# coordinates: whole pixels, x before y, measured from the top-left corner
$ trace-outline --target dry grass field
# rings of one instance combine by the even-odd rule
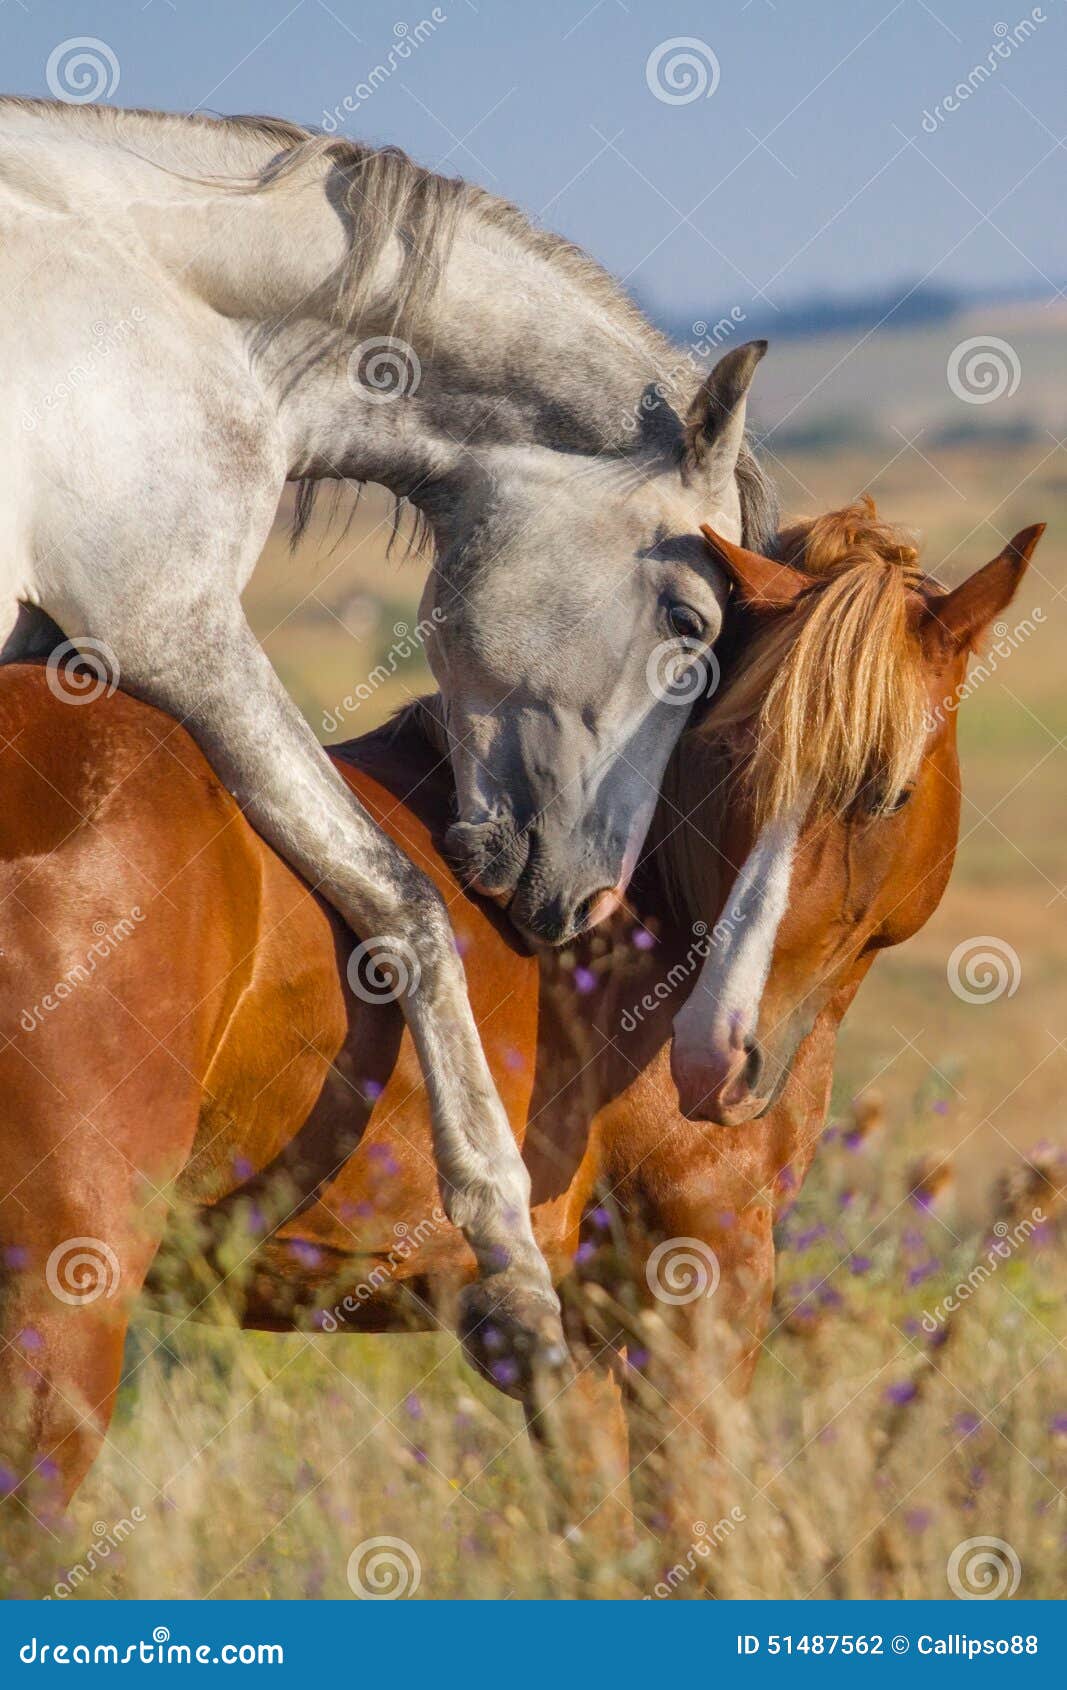
[[[886,515],[923,531],[927,566],[950,582],[990,558],[1018,527],[1043,519],[1050,527],[1011,621],[1032,624],[961,708],[966,799],[957,869],[939,912],[916,940],[880,959],[848,1017],[841,1043],[831,1131],[796,1210],[785,1220],[775,1326],[747,1405],[715,1398],[721,1457],[672,1413],[668,1387],[648,1411],[661,1427],[664,1482],[683,1489],[696,1546],[709,1523],[727,1520],[707,1555],[626,1523],[592,1436],[583,1463],[584,1508],[567,1537],[551,1530],[548,1499],[514,1407],[475,1383],[449,1338],[254,1337],[146,1316],[136,1322],[119,1413],[104,1454],[54,1540],[36,1529],[0,1557],[0,1577],[9,1593],[126,1597],[347,1597],[349,1556],[372,1536],[400,1538],[418,1560],[418,1597],[674,1596],[946,1596],[951,1551],[976,1536],[1003,1539],[1019,1562],[1019,1596],[1061,1595],[1067,1518],[1067,1388],[1063,1229],[1045,1223],[981,1286],[939,1350],[928,1346],[921,1318],[990,1246],[992,1182],[1037,1144],[1067,1145],[1067,482],[1067,455],[1056,437],[1055,386],[1045,383],[1032,437],[908,442],[909,403],[899,400],[900,437],[819,449],[768,441],[786,510],[806,514],[869,489]],[[413,634],[423,569],[398,546],[384,567],[388,508],[368,494],[348,528],[317,526],[294,561],[278,531],[247,599],[256,628],[282,676],[325,740],[368,729],[427,683]],[[948,960],[958,945],[982,936],[1019,965],[1015,988],[969,1003],[949,989]],[[920,1156],[949,1159],[952,1172],[930,1206],[908,1200],[909,1171]],[[784,416],[826,347],[794,349],[772,412]],[[884,1125],[857,1143],[848,1133],[854,1096],[874,1091],[884,1102]],[[900,337],[877,357],[922,363],[922,348]],[[874,391],[874,368],[850,372],[857,407]]]

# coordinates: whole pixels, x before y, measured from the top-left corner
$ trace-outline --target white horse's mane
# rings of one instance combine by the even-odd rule
[[[267,192],[314,172],[336,172],[353,233],[354,261],[341,302],[346,315],[357,315],[362,303],[359,286],[371,276],[383,245],[398,232],[405,239],[407,271],[399,283],[409,310],[418,311],[442,266],[460,218],[471,218],[471,234],[550,265],[609,310],[657,362],[676,360],[677,353],[606,270],[567,238],[536,226],[519,207],[460,177],[447,177],[419,165],[396,146],[375,147],[346,137],[319,133],[289,120],[266,116],[216,116],[0,96],[0,117],[15,110],[62,127],[98,146],[102,140],[160,169],[223,192]]]
[[[337,323],[345,327],[360,318],[387,250],[402,255],[394,284],[392,332],[407,338],[432,325],[433,299],[457,234],[508,256],[521,291],[526,273],[536,295],[552,297],[561,311],[590,319],[590,327],[618,345],[620,356],[650,384],[684,409],[700,377],[696,366],[661,334],[609,273],[592,257],[562,236],[535,225],[521,209],[477,185],[423,168],[396,147],[375,147],[275,117],[176,113],[0,96],[0,121],[16,152],[31,160],[44,132],[80,141],[93,152],[103,146],[196,191],[226,195],[280,193],[318,184],[348,228],[347,255],[337,277],[333,310]],[[746,441],[736,466],[746,544],[765,546],[776,528],[775,496]],[[309,515],[315,485],[304,482],[298,495],[294,533],[301,533]]]

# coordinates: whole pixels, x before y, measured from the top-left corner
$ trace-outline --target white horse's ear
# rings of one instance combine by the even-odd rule
[[[728,576],[737,602],[758,616],[790,610],[803,591],[815,584],[816,578],[796,568],[783,565],[725,539],[705,523],[701,530],[710,553]]]
[[[767,350],[767,340],[755,340],[734,349],[719,360],[702,383],[690,406],[685,423],[684,473],[690,478],[701,477],[710,491],[723,487],[734,474],[743,439],[748,391],[756,368]]]
[[[1032,554],[1047,526],[1041,522],[1018,532],[997,557],[975,572],[953,590],[932,601],[927,610],[927,622],[961,650],[970,648],[979,640],[987,627],[1010,603],[1029,564]]]

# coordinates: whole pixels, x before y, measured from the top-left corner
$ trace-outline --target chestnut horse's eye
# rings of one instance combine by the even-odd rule
[[[697,640],[703,639],[706,632],[706,624],[703,617],[689,606],[681,603],[675,603],[668,608],[667,615],[668,624],[672,632],[679,637]]]
[[[912,797],[914,792],[914,787],[909,786],[901,789],[890,802],[884,805],[881,814],[895,814],[905,807]]]
[[[862,795],[862,806],[866,813],[873,818],[883,817],[896,814],[904,808],[913,795],[914,786],[904,786],[895,795],[887,796],[875,786],[869,786]]]

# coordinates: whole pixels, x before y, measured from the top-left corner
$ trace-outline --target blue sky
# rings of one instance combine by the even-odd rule
[[[4,82],[10,92],[45,93],[48,57],[65,41],[87,35],[105,43],[118,69],[117,103],[279,113],[314,124],[339,107],[346,133],[399,144],[428,164],[480,180],[589,248],[648,304],[670,312],[788,302],[816,291],[858,292],[917,280],[979,288],[1024,285],[1052,291],[1067,280],[1062,218],[1067,150],[1060,146],[1067,40],[1065,0],[1030,7],[1021,0],[677,0],[441,0],[436,22],[403,62],[388,52],[435,9],[423,0],[77,0],[0,0]],[[656,51],[665,74],[677,52],[691,52],[711,94],[671,103],[654,93]],[[999,43],[1008,50],[956,111],[944,112],[943,101]],[[357,92],[377,64],[387,71],[366,98]],[[1008,35],[1023,18],[1033,31],[1016,45]],[[696,48],[663,47],[686,37]]]

